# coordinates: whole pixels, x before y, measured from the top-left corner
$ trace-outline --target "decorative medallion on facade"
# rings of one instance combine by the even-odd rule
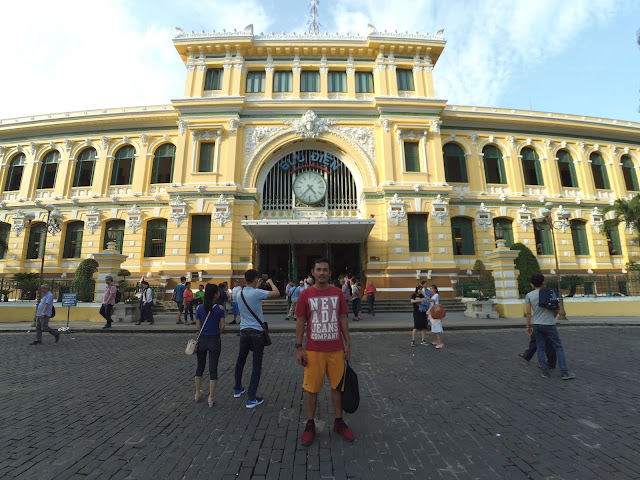
[[[222,226],[226,223],[231,220],[231,212],[230,205],[229,201],[225,198],[224,194],[221,194],[218,200],[214,204],[214,211],[212,217],[215,222]]]
[[[601,233],[603,229],[604,225],[604,214],[596,205],[592,212],[592,225],[594,229],[597,233]]]
[[[140,137],[143,147],[145,147],[148,145],[149,137],[148,135],[144,134],[143,133]]]
[[[555,227],[559,229],[564,233],[568,229],[570,228],[570,222],[568,218],[570,212],[564,209],[561,204],[556,211]],[[566,218],[559,218],[564,217]]]
[[[439,225],[444,224],[447,219],[449,215],[448,210],[448,203],[446,199],[442,198],[439,193],[436,198],[432,202],[432,215],[435,219]]]
[[[99,228],[101,224],[99,218],[100,214],[96,207],[92,206],[88,213],[87,212],[85,226],[90,232],[92,235]]]
[[[186,210],[187,206],[181,196],[177,196],[174,202],[170,204],[171,210],[170,217],[176,227],[179,227],[188,217]]]
[[[232,119],[229,119],[228,124],[229,122],[229,126],[231,133],[235,133],[236,132],[239,125],[239,121],[236,119]]]
[[[517,222],[520,227],[526,232],[531,225],[533,224],[532,213],[525,204],[523,204],[518,211],[518,217]]]
[[[439,134],[440,133],[440,129],[442,122],[443,121],[438,120],[434,120],[431,124],[431,129],[435,134]]]
[[[392,123],[390,119],[383,119],[381,122],[381,124],[385,133],[389,133],[390,132],[390,128]]]
[[[477,147],[478,141],[478,134],[471,134],[470,137],[471,143],[473,147]]]
[[[492,216],[490,210],[486,207],[484,203],[481,203],[476,215],[476,224],[481,228],[486,231],[492,224]]]
[[[102,138],[101,136],[101,141],[103,149],[103,150],[107,150],[108,146],[110,142],[110,138],[105,136],[103,136]]]
[[[388,215],[388,219],[398,225],[403,222],[407,219],[407,215],[405,202],[399,198],[397,194],[393,194],[395,195],[389,203],[389,207],[387,211]]]
[[[14,215],[12,228],[15,233],[18,238],[26,228],[25,215],[22,211],[18,210],[16,214]]]
[[[31,155],[34,155],[37,149],[37,144],[35,142],[31,142],[30,145],[30,151]]]
[[[70,140],[65,140],[64,143],[65,149],[68,153],[69,152],[72,146],[72,141]]]
[[[180,135],[184,135],[186,131],[188,123],[184,120],[180,119],[178,122],[179,131]]]
[[[217,140],[221,137],[222,133],[221,128],[216,130],[207,130],[193,131],[192,136],[194,143],[196,143],[199,141],[208,141]]]
[[[141,212],[136,204],[134,204],[131,210],[127,212],[128,218],[126,224],[127,229],[134,233],[141,229],[142,225]]]
[[[328,132],[330,126],[338,122],[335,120],[320,119],[312,110],[308,110],[301,118],[296,120],[284,121],[283,123],[290,126],[293,133],[302,138],[317,138]]]

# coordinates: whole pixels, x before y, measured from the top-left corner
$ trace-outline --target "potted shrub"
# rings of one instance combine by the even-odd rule
[[[71,291],[78,293],[78,301],[87,302],[93,302],[95,297],[95,281],[93,277],[94,274],[97,270],[98,266],[98,262],[93,259],[86,259],[81,261],[76,270],[73,282],[72,281]]]
[[[9,302],[8,295],[13,292],[13,290],[3,289],[4,290],[0,290],[0,294],[2,297],[2,301],[4,302]]]
[[[475,263],[473,269],[478,276],[478,287],[477,291],[472,291],[468,296],[476,296],[475,300],[466,302],[466,309],[463,315],[473,318],[499,318],[499,314],[495,309],[495,302],[489,298],[492,291],[495,295],[495,286],[491,275],[486,270],[484,263],[478,259]]]

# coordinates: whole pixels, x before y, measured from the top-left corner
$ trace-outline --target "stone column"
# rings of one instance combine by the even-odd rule
[[[498,246],[498,248],[486,256],[492,263],[493,273],[496,289],[496,303],[495,307],[501,317],[514,318],[522,318],[524,313],[523,303],[519,298],[517,279],[517,272],[515,269],[515,260],[518,255],[519,251],[506,249],[502,240],[503,244]]]
[[[107,250],[94,254],[94,258],[99,264],[96,281],[95,298],[97,303],[102,301],[101,296],[105,288],[105,278],[110,275],[116,283],[118,279],[118,273],[121,268],[122,263],[127,259],[127,255],[119,254],[115,248],[115,242],[109,242]]]

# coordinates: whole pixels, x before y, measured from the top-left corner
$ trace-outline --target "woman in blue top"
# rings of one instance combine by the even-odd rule
[[[224,319],[225,315],[224,309],[218,304],[214,303],[218,296],[218,286],[211,284],[207,284],[204,295],[203,304],[199,305],[196,312],[196,322],[197,328],[200,333],[197,349],[197,365],[195,377],[195,401],[198,402],[201,394],[200,390],[208,353],[209,361],[209,370],[210,378],[208,404],[211,409],[214,403],[213,399],[217,381],[217,370],[221,349],[221,334],[224,329],[225,323]]]

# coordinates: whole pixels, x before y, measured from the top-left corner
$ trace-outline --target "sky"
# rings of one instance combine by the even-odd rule
[[[433,72],[436,96],[451,104],[520,109],[591,116],[640,122],[640,51],[636,37],[640,24],[640,1],[630,0],[349,0],[320,0],[319,13],[322,32],[365,34],[370,23],[380,31],[434,32],[443,28],[447,44]],[[22,0],[1,2],[0,17],[5,18],[0,33],[0,119],[90,109],[167,104],[183,95],[186,70],[172,43],[176,26],[188,31],[240,30],[253,23],[255,32],[305,32],[308,15],[308,0],[235,0],[231,2],[196,0]]]

